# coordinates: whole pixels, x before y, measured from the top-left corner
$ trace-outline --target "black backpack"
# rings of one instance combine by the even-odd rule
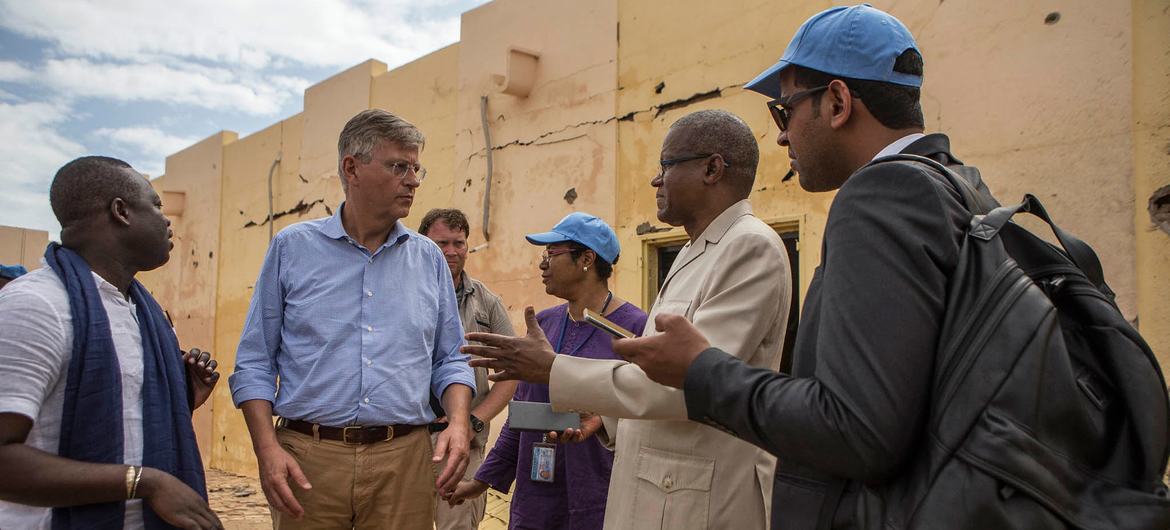
[[[929,158],[897,154],[874,162],[927,165],[950,187],[958,190],[973,217],[948,289],[947,307],[932,383],[932,403],[922,451],[894,481],[884,486],[884,529],[1021,529],[1170,530],[1170,495],[1163,480],[1170,452],[1170,409],[1165,382],[1151,349],[1117,309],[1096,254],[1088,245],[1055,226],[1036,197],[1028,194],[1021,204],[998,207],[967,180]],[[1042,240],[1010,220],[1020,212],[1032,213],[1051,227],[1063,249]]]

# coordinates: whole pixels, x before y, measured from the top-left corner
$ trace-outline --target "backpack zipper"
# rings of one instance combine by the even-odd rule
[[[974,305],[974,309],[968,312],[961,326],[957,328],[962,332],[953,338],[943,350],[944,354],[941,359],[951,359],[954,354],[975,330],[971,327],[975,320],[1000,291],[1004,288],[1004,278],[1013,267],[1014,263],[1010,261],[1004,261],[998,268],[991,282],[992,288],[984,291],[979,297]],[[949,371],[940,380],[946,380],[949,376]],[[953,367],[952,363],[947,365]]]
[[[953,364],[954,369],[950,371],[942,381],[941,399],[937,401],[945,408],[959,386],[958,382],[963,380],[962,376],[966,374],[977,357],[975,353],[980,351],[1000,322],[1008,309],[1020,298],[1029,286],[1033,285],[1032,280],[1019,269],[1012,267],[1015,274],[1008,274],[1009,278],[1002,285],[1004,290],[1003,295],[989,313],[974,339],[966,345],[957,361]]]

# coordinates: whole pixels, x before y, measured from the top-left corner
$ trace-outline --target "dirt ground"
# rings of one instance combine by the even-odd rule
[[[210,505],[219,517],[226,530],[268,530],[272,528],[270,513],[258,479],[236,475],[213,469],[207,469],[206,474]],[[510,497],[489,489],[486,516],[480,526],[481,530],[507,529],[508,503]]]
[[[217,514],[227,530],[267,530],[272,528],[271,518],[267,504],[258,480],[236,475],[213,469],[207,469],[206,474],[210,506]]]

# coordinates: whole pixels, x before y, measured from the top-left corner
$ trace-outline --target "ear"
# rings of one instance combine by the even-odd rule
[[[356,167],[358,162],[355,156],[351,155],[346,155],[342,160],[341,166],[343,174],[340,176],[345,180],[347,187],[352,185],[356,179]]]
[[[128,210],[128,206],[122,198],[116,197],[110,202],[109,209],[114,222],[123,226],[129,226],[130,222]]]
[[[725,170],[725,163],[721,154],[715,154],[708,158],[706,163],[705,172],[703,176],[703,182],[707,185],[713,185],[717,183],[723,178]]]
[[[832,80],[824,96],[830,106],[831,117],[830,122],[830,126],[835,129],[839,129],[845,126],[849,121],[854,111],[854,99],[847,85],[839,79]]]
[[[583,267],[592,267],[596,261],[596,254],[591,250],[586,250],[582,255],[581,259],[581,263]]]

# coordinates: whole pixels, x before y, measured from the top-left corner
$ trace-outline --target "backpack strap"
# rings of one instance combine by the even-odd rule
[[[1026,194],[1024,199],[1019,205],[994,207],[990,205],[990,200],[981,193],[965,178],[933,159],[909,154],[896,154],[874,160],[869,165],[898,161],[919,163],[928,166],[943,176],[945,181],[960,194],[965,207],[974,216],[968,235],[987,241],[993,237],[1019,212],[1030,213],[1045,222],[1052,230],[1065,253],[1077,268],[1081,270],[1090,282],[1111,299],[1116,296],[1105,282],[1103,271],[1099,258],[1089,245],[1061,228],[1054,223],[1039,199],[1030,194]]]

